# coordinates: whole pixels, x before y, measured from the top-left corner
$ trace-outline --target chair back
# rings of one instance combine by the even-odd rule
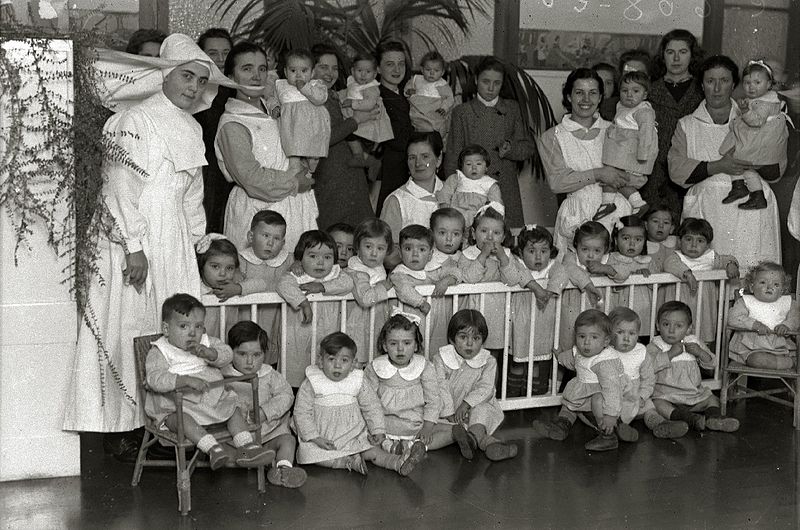
[[[146,382],[146,357],[153,343],[160,338],[163,334],[153,334],[150,335],[135,337],[133,345],[135,360],[137,384],[141,398],[140,403],[143,411],[144,396],[149,389]]]

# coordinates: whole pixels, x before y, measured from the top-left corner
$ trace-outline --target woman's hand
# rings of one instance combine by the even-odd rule
[[[721,173],[729,175],[741,175],[745,170],[753,168],[750,164],[735,158],[730,154],[726,154],[719,160],[707,163],[707,173],[712,176]]]
[[[218,357],[218,353],[213,349],[199,343],[192,343],[187,347],[187,351],[200,358],[210,361],[215,361]]]
[[[127,278],[128,283],[135,288],[140,291],[144,283],[148,273],[148,259],[142,250],[126,255],[126,269],[122,272]]]
[[[730,279],[739,278],[739,268],[737,262],[729,262],[725,267],[727,278]]]
[[[298,182],[298,186],[297,193],[304,193],[312,189],[315,181],[312,177],[312,173],[308,171],[305,167],[295,173],[294,177]]]
[[[498,157],[502,159],[506,157],[511,150],[512,148],[511,142],[509,140],[505,140],[498,148]]]
[[[368,111],[353,110],[353,118],[357,124],[361,124],[370,121],[378,119],[380,115],[380,110],[378,106]]]
[[[593,173],[596,181],[599,183],[607,185],[612,187],[618,189],[627,185],[627,181],[624,172],[610,166],[603,166],[600,168],[594,169]]]

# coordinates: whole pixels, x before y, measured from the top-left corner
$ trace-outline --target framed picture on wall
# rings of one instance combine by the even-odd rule
[[[521,29],[519,37],[519,52],[517,56],[520,68],[534,70],[572,70],[579,67],[589,67],[601,61],[616,65],[621,54],[627,50],[642,49],[653,55],[657,50],[660,39],[660,35],[641,35],[537,29]]]

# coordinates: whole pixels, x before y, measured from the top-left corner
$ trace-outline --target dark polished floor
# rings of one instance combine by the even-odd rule
[[[577,425],[566,442],[535,439],[528,427],[532,419],[553,414],[555,409],[509,413],[500,434],[520,444],[520,454],[515,460],[493,465],[482,457],[471,462],[462,460],[455,447],[431,453],[422,466],[406,479],[371,465],[369,476],[308,466],[309,482],[297,491],[268,486],[266,495],[256,493],[255,473],[242,470],[198,470],[193,478],[193,511],[183,519],[176,510],[174,472],[147,468],[139,487],[130,487],[131,465],[120,464],[103,455],[99,436],[85,437],[83,445],[83,469],[81,478],[26,481],[0,484],[0,528],[48,529],[65,528],[154,529],[171,528],[352,528],[490,528],[798,528],[800,506],[798,493],[800,436],[792,429],[790,409],[756,400],[738,404],[732,411],[744,424],[739,434],[693,433],[677,441],[656,440],[638,423],[641,439],[614,452],[589,454],[581,446],[592,435],[584,425]]]

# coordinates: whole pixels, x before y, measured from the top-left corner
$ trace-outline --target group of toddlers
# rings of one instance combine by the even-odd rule
[[[320,158],[327,156],[330,137],[330,116],[325,106],[328,96],[327,88],[321,80],[313,79],[314,57],[308,50],[292,49],[283,54],[284,78],[280,79],[275,70],[270,70],[264,92],[266,108],[275,117],[280,117],[280,130],[282,147],[287,156],[304,158],[312,173]],[[359,54],[352,58],[350,73],[347,78],[346,87],[338,94],[343,116],[352,117],[353,111],[374,112],[375,118],[362,123],[347,140],[352,156],[350,167],[365,167],[371,180],[376,180],[381,164],[374,155],[378,145],[394,138],[391,121],[381,98],[377,59],[372,54]],[[430,51],[421,58],[420,65],[422,73],[413,76],[406,85],[404,92],[410,105],[409,118],[416,131],[437,131],[445,138],[449,124],[449,114],[455,102],[452,90],[443,76],[446,62],[438,52]]]

